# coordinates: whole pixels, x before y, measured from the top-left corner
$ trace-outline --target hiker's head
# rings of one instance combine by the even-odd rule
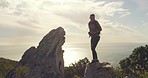
[[[95,20],[95,15],[93,14],[90,15],[90,20],[93,21]]]

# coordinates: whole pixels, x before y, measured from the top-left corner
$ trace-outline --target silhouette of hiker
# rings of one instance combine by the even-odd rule
[[[99,62],[97,55],[97,53],[95,49],[100,39],[100,33],[102,30],[102,29],[98,21],[95,20],[95,16],[96,15],[92,14],[90,16],[90,22],[88,23],[89,31],[88,33],[91,38],[91,47],[93,58],[92,63],[95,62]]]
[[[14,69],[10,71],[9,71],[7,75],[6,74],[6,78],[16,78],[16,70]]]

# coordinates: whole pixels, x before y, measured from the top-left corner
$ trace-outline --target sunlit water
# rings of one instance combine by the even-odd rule
[[[100,62],[109,62],[115,67],[119,65],[119,61],[129,56],[132,52],[134,48],[144,45],[147,45],[143,43],[102,43],[97,46],[97,51]],[[91,61],[92,59],[92,54],[90,48],[89,43],[72,43],[68,44],[64,44],[63,49],[65,52],[64,51],[64,56],[65,66],[69,66],[72,63],[76,62],[80,59],[82,59],[86,57]],[[21,58],[21,57],[25,51],[26,50],[31,46],[29,45],[0,45],[0,57],[2,57],[14,60],[20,60]]]
[[[127,57],[131,54],[134,49],[135,48],[137,47],[147,45],[143,43],[103,43],[98,45],[96,51],[97,49],[97,52],[99,59],[100,62],[108,62],[110,63],[115,67],[119,65],[119,61],[126,58]],[[92,54],[90,48],[89,43],[82,43],[80,44],[77,43],[73,44],[65,44],[63,48],[65,49],[65,56],[64,54],[65,61],[65,65],[67,66],[72,63],[79,60],[79,59],[83,59],[85,57],[89,58],[90,62],[92,59]]]

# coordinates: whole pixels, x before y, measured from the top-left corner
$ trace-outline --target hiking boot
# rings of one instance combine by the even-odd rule
[[[90,64],[97,62],[99,62],[99,60],[96,59],[92,60],[92,62]]]

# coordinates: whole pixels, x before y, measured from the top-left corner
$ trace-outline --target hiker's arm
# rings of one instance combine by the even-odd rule
[[[102,31],[102,30],[101,26],[97,20],[97,25],[99,29],[99,32]]]
[[[90,23],[88,23],[89,33],[88,31],[89,36],[91,36],[97,32],[92,32],[90,27]]]
[[[91,36],[90,27],[89,22],[88,25],[89,33],[88,31],[89,36]]]

